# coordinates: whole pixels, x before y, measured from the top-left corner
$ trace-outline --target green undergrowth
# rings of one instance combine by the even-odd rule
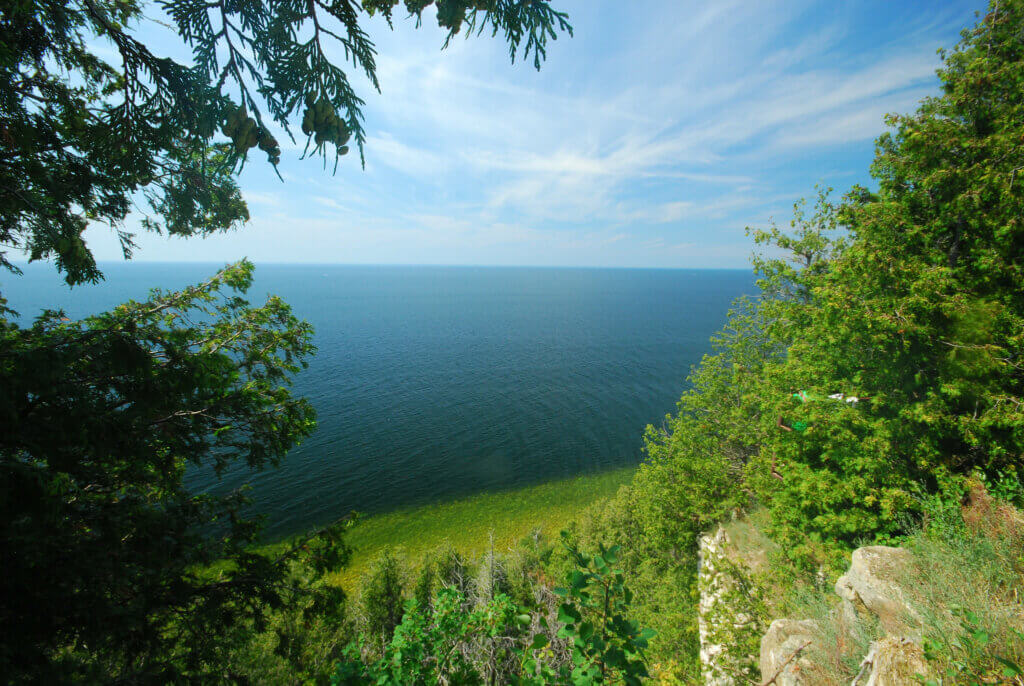
[[[443,547],[450,547],[465,555],[478,555],[488,549],[492,532],[495,551],[503,551],[513,547],[520,539],[537,531],[546,536],[557,538],[558,531],[588,506],[612,495],[632,478],[635,468],[628,467],[544,483],[520,489],[481,493],[461,499],[370,516],[358,523],[345,537],[353,551],[348,566],[330,575],[329,580],[352,592],[358,580],[385,547],[401,551],[408,560],[419,560],[427,553]]]

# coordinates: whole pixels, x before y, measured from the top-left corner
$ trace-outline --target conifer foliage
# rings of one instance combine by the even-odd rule
[[[818,269],[793,276],[808,297],[788,303],[788,353],[766,369],[775,403],[763,403],[762,426],[767,438],[757,470],[773,459],[784,478],[764,480],[780,525],[851,545],[859,538],[897,535],[922,495],[939,491],[976,469],[992,477],[1024,468],[1024,224],[1024,189],[1017,178],[1024,122],[1024,2],[998,2],[944,59],[941,95],[925,99],[916,113],[888,118],[893,131],[880,137],[872,172],[880,187],[877,193],[855,188],[834,211],[849,233],[844,245]],[[858,403],[818,401],[794,408],[788,394],[806,388],[824,398],[836,392],[866,398]],[[812,430],[799,437],[771,430],[770,422],[785,411],[814,425]]]

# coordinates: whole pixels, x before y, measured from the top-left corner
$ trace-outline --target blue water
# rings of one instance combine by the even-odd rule
[[[709,348],[708,337],[723,325],[732,299],[755,290],[750,272],[726,270],[653,270],[297,265],[258,265],[250,300],[277,293],[316,328],[317,355],[295,381],[294,391],[312,400],[320,422],[315,434],[293,450],[281,468],[254,474],[239,469],[226,473],[219,483],[209,470],[195,469],[187,477],[193,488],[223,490],[251,481],[257,509],[268,515],[267,534],[279,537],[325,523],[354,510],[376,512],[488,490],[521,485],[640,462],[642,429],[674,409],[689,369]],[[213,274],[218,264],[105,264],[106,282],[68,290],[48,265],[30,265],[20,278],[0,272],[0,292],[26,320],[45,307],[62,307],[72,318],[98,312],[129,298],[144,299],[149,287],[177,288]]]

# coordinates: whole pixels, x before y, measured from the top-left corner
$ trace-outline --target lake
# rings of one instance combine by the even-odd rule
[[[315,327],[318,354],[295,380],[294,391],[312,400],[320,423],[314,435],[292,451],[281,468],[255,474],[231,469],[218,481],[209,469],[192,469],[187,478],[193,488],[223,490],[251,482],[257,509],[268,515],[267,535],[284,536],[334,519],[354,510],[372,513],[636,463],[642,459],[642,430],[673,411],[689,370],[710,349],[708,337],[724,325],[731,300],[757,291],[750,271],[396,266],[282,265],[257,265],[252,301],[277,293]],[[144,299],[149,287],[175,288],[202,280],[218,269],[212,264],[119,263],[102,265],[108,279],[99,285],[67,289],[48,265],[28,265],[22,277],[0,273],[0,291],[26,320],[45,307],[63,307],[72,318],[99,311],[129,298]]]

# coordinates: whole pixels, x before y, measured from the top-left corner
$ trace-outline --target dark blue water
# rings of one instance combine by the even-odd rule
[[[515,486],[639,462],[643,427],[673,410],[689,369],[709,348],[708,337],[724,323],[732,299],[755,290],[751,273],[745,271],[279,265],[260,265],[249,298],[255,302],[271,292],[285,297],[297,314],[314,324],[319,352],[295,382],[294,391],[309,398],[319,412],[317,433],[292,452],[281,468],[253,475],[242,470],[228,472],[219,483],[208,470],[195,470],[187,477],[196,488],[228,489],[250,480],[258,509],[268,515],[268,534],[278,537],[330,521],[352,510],[375,512],[492,489]],[[149,287],[177,288],[213,274],[218,264],[105,264],[106,282],[68,290],[49,266],[31,265],[20,278],[0,273],[0,291],[26,320],[45,307],[62,307],[73,317],[98,312],[129,298],[144,299]]]

